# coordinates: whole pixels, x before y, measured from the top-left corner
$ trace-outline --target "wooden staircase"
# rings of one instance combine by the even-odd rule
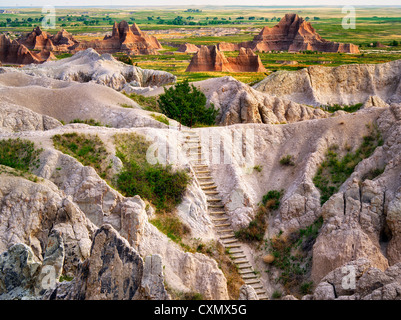
[[[225,248],[229,250],[230,257],[237,266],[240,274],[245,283],[253,287],[260,300],[268,300],[267,295],[259,278],[256,274],[252,266],[245,255],[240,242],[236,238],[223,204],[213,180],[209,167],[202,156],[200,139],[197,133],[188,129],[182,130],[185,137],[184,143],[188,149],[188,155],[191,165],[195,172],[195,176],[199,184],[206,196],[208,205],[208,212],[211,217],[220,240]]]

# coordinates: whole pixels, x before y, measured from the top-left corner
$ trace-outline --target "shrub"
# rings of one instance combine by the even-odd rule
[[[164,114],[170,118],[180,122],[182,124],[191,127],[195,125],[211,125],[215,124],[215,120],[219,110],[214,109],[214,106],[206,107],[206,96],[194,86],[189,84],[188,80],[186,78],[183,82],[169,88],[164,88],[165,92],[159,96],[159,107]]]
[[[274,190],[270,190],[269,192],[262,197],[262,204],[268,208],[274,210],[278,209],[280,204],[280,200],[282,196],[283,192],[283,191]]]
[[[117,176],[115,182],[116,186],[124,195],[129,196],[139,195],[154,204],[157,210],[170,212],[181,202],[183,194],[190,179],[188,175],[185,171],[179,170],[173,171],[171,166],[164,166],[160,164],[151,164],[146,161],[146,153],[150,143],[140,136],[135,134],[119,135],[115,136],[116,148],[116,156],[120,158],[124,165],[123,169]]]
[[[291,155],[287,155],[283,157],[280,160],[280,164],[287,166],[294,166],[295,164],[293,158],[293,156]]]
[[[40,149],[35,149],[34,143],[28,140],[22,140],[19,138],[16,139],[0,140],[0,164],[19,170],[26,172],[35,167],[38,167],[39,163],[39,155],[44,150]]]
[[[62,135],[57,134],[52,137],[53,141],[54,147],[62,152],[75,158],[84,165],[93,167],[96,170],[100,177],[104,178],[108,177],[108,172],[111,168],[109,158],[109,154],[106,149],[102,140],[96,135],[79,134],[75,132],[71,133],[67,133]]]
[[[364,159],[369,157],[373,153],[377,146],[383,145],[383,141],[380,133],[375,126],[369,126],[370,131],[368,135],[363,137],[362,145],[354,152],[348,151],[341,159],[337,153],[338,146],[333,146],[329,147],[326,153],[326,158],[318,168],[313,180],[314,184],[321,191],[321,204],[323,205],[333,194],[337,192],[339,188],[348,178],[352,173],[357,164]]]

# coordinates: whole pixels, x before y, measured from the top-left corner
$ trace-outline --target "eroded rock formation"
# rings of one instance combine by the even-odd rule
[[[205,46],[201,46],[200,50],[195,54],[185,72],[200,72],[209,71],[232,72],[264,72],[266,71],[259,57],[250,49],[241,48],[238,56],[234,58],[230,57],[226,58],[222,52],[215,46],[209,47]]]
[[[62,52],[67,52],[73,49],[79,42],[69,33],[64,29],[60,30],[55,36],[43,30],[38,26],[30,33],[16,40],[21,44],[25,45],[28,49],[33,50],[42,50]]]
[[[91,48],[95,49],[98,53],[105,53],[124,52],[128,54],[133,54],[137,55],[140,54],[153,55],[158,54],[158,50],[162,49],[162,46],[154,36],[149,36],[142,32],[135,23],[131,27],[126,21],[122,21],[119,23],[114,23],[111,36],[105,36],[103,40],[87,41],[81,42],[74,50],[74,52]]]
[[[369,105],[383,105],[379,99],[388,104],[393,103],[401,102],[401,83],[399,75],[401,71],[401,60],[396,60],[381,64],[363,64],[345,65],[334,67],[313,66],[293,72],[282,71],[273,73],[260,82],[253,86],[254,89],[278,97],[300,103],[317,106],[331,104],[352,105],[370,100]]]
[[[224,43],[219,43],[219,49],[222,51],[233,51],[237,50],[241,47],[250,48],[254,51],[268,52],[273,50],[276,51],[283,51],[296,52],[308,50],[314,51],[327,52],[360,53],[357,45],[346,43],[348,44],[328,41],[322,38],[315,30],[309,22],[307,22],[296,14],[286,14],[275,27],[264,27],[258,35],[256,35],[252,41],[244,42],[236,44]]]
[[[0,35],[0,61],[4,64],[22,64],[41,63],[45,61],[52,60],[54,59],[54,55],[47,49],[43,49],[38,52],[32,52],[24,45],[15,40],[11,40],[8,36],[4,35]]]

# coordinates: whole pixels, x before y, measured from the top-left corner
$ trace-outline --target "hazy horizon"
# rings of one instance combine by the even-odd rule
[[[366,1],[362,0],[341,0],[337,1],[329,0],[305,0],[300,3],[299,1],[289,0],[284,0],[280,1],[280,5],[276,5],[277,1],[268,1],[248,0],[246,6],[242,0],[220,0],[217,6],[215,1],[209,0],[148,0],[146,5],[135,4],[129,0],[89,0],[85,1],[85,5],[82,5],[82,1],[76,0],[67,0],[62,2],[54,0],[40,0],[36,1],[30,0],[19,0],[15,1],[5,0],[0,0],[0,8],[34,7],[40,7],[48,5],[59,7],[100,7],[104,6],[107,7],[111,6],[116,7],[141,7],[164,6],[213,6],[217,7],[222,6],[241,6],[246,7],[251,6],[264,7],[285,7],[289,6],[293,7],[318,6],[326,6],[339,7],[349,5],[365,7],[369,6],[380,7],[388,7],[395,6],[400,7],[401,5],[399,0],[388,0],[384,6],[381,0],[370,0]]]

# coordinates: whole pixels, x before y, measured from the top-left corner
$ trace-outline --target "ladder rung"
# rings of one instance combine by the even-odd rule
[[[224,241],[224,239],[221,240],[223,240],[223,244],[226,245],[227,244],[238,243],[238,240],[236,239],[232,240]]]

